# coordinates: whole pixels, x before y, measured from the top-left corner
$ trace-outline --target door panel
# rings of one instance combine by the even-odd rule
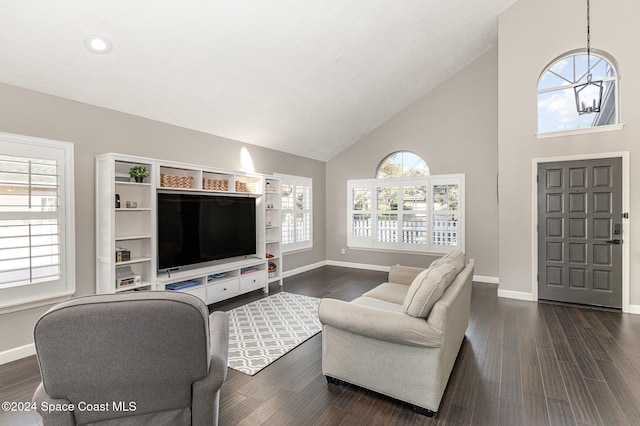
[[[622,303],[622,247],[617,241],[621,238],[622,208],[622,162],[620,158],[546,163],[538,164],[538,295],[541,299],[620,308]]]

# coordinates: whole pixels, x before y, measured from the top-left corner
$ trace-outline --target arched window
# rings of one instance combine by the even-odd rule
[[[604,54],[591,53],[590,59],[585,52],[571,52],[554,61],[540,74],[537,89],[538,117],[538,134],[568,131],[617,124],[619,124],[617,72],[612,62],[606,59]],[[587,83],[589,74],[593,82],[602,81],[603,85],[601,109],[597,112],[579,114],[576,102],[575,87]]]
[[[397,151],[387,156],[378,166],[376,174],[376,178],[412,177],[423,176],[427,176],[430,174],[429,169],[426,163],[421,157],[414,153],[409,151]]]

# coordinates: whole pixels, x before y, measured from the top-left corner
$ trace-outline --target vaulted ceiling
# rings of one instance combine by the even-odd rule
[[[497,16],[516,0],[108,0],[1,0],[0,5],[0,82],[5,83],[245,142],[324,161],[330,159],[492,47],[497,43]],[[84,48],[84,38],[93,32],[110,38],[113,48],[109,54],[95,54]]]

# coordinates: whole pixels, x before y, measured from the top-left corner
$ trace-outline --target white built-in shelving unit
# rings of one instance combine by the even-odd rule
[[[183,291],[193,294],[210,304],[251,291],[259,289],[268,292],[269,283],[277,281],[282,286],[282,261],[280,227],[280,184],[278,178],[256,174],[224,170],[167,161],[112,153],[96,156],[96,290],[98,294],[149,290]],[[257,253],[255,257],[237,258],[169,272],[158,272],[157,267],[156,195],[158,190],[167,191],[214,193],[226,193],[230,196],[247,196],[256,198]],[[129,169],[135,166],[145,166],[150,173],[139,183],[129,177]],[[119,249],[129,255],[120,260],[116,254]],[[173,290],[169,289],[185,283],[191,286]],[[269,271],[270,264],[275,265],[275,270]]]
[[[268,282],[278,282],[281,287],[283,283],[282,278],[282,272],[283,264],[282,257],[281,236],[282,232],[281,225],[281,183],[279,178],[271,177],[266,177],[265,182],[264,196],[265,198],[265,235],[266,255],[268,262]]]

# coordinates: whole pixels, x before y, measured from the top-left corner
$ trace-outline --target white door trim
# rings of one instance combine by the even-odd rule
[[[532,290],[533,300],[538,300],[538,284],[537,280],[538,268],[538,237],[537,224],[538,208],[537,185],[537,169],[539,163],[546,163],[570,161],[589,160],[609,158],[622,158],[622,212],[629,212],[630,202],[630,182],[629,151],[616,152],[572,155],[566,156],[548,157],[536,158],[532,159],[532,216],[531,227],[532,249]],[[622,246],[622,311],[626,313],[630,312],[629,296],[630,276],[629,266],[630,264],[630,246],[629,242],[630,230],[630,223],[629,219],[622,219],[623,227],[622,238],[625,242]]]

